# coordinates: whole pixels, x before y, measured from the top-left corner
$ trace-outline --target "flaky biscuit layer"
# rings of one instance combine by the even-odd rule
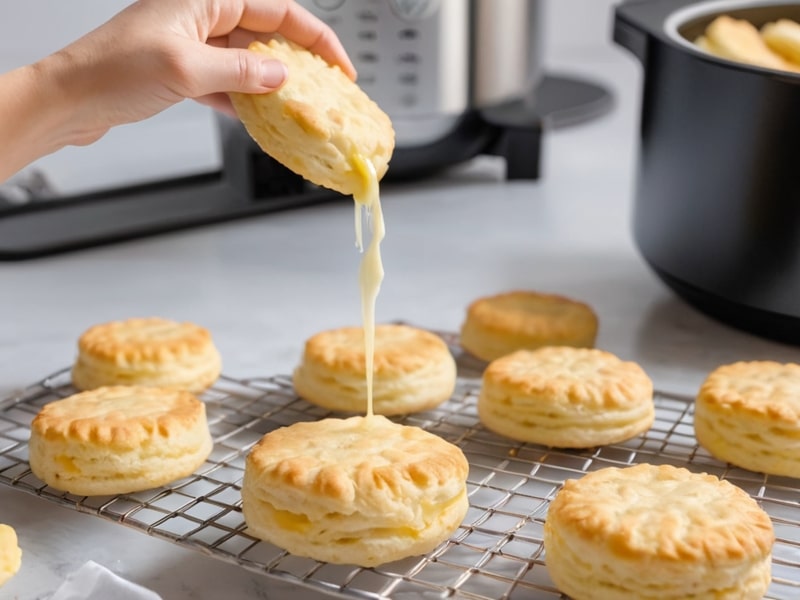
[[[643,464],[626,468],[606,468],[566,482],[551,504],[545,521],[544,540],[548,572],[560,590],[576,600],[648,600],[696,598],[700,600],[756,599],[762,597],[770,583],[771,553],[775,537],[770,517],[740,488],[707,474],[696,474],[674,466]]]
[[[156,317],[144,318],[134,318],[95,325],[82,334],[78,342],[78,355],[72,370],[72,382],[78,389],[87,390],[103,386],[126,385],[140,385],[156,387],[172,387],[197,393],[212,385],[219,376],[221,369],[221,359],[208,330],[192,323],[174,321]]]
[[[100,495],[124,493],[157,487],[190,474],[201,465],[209,455],[213,445],[206,418],[205,405],[188,391],[162,388],[117,386],[100,388],[80,393],[45,405],[32,421],[29,445],[29,462],[35,475],[54,488],[80,495]]]
[[[478,402],[478,412],[481,422],[489,429],[513,439],[558,447],[582,448],[624,441],[647,430],[652,425],[655,413],[652,381],[637,363],[621,360],[611,353],[597,349],[562,347],[546,347],[531,351],[521,350],[492,361],[484,371]]]
[[[481,359],[490,361],[520,349],[534,349],[544,346],[557,345],[581,347],[593,347],[597,335],[598,321],[596,314],[587,304],[562,296],[528,291],[514,291],[477,299],[469,305],[460,333],[460,343],[464,349]]]
[[[10,525],[0,524],[0,586],[4,585],[11,577],[17,573],[21,565],[22,552],[19,546],[16,532]]]
[[[694,427],[697,441],[717,458],[743,468],[765,473],[795,477],[800,477],[800,365],[792,363],[783,364],[773,361],[751,361],[723,365],[711,372],[699,389],[695,404]]]
[[[248,455],[242,488],[243,512],[250,532],[295,554],[329,562],[373,566],[430,551],[452,534],[461,522],[467,510],[466,483],[468,464],[460,449],[439,437],[416,427],[395,424],[381,415],[299,423],[267,433]]]
[[[248,132],[264,151],[287,167],[315,184],[336,190],[345,195],[359,194],[363,187],[363,177],[353,164],[354,156],[359,155],[372,162],[379,180],[384,176],[394,149],[395,137],[390,119],[364,91],[344,74],[338,66],[331,66],[318,56],[291,42],[277,38],[266,43],[253,42],[248,49],[284,62],[288,69],[288,77],[283,86],[276,91],[256,95],[237,93],[230,94],[235,110]]]
[[[404,325],[378,324],[375,330],[373,385],[374,411],[378,414],[390,415],[403,414],[430,409],[447,400],[453,393],[456,381],[456,363],[445,342],[438,336],[427,331]],[[363,327],[344,327],[318,333],[307,340],[301,360],[293,375],[294,387],[299,395],[310,402],[332,410],[364,413],[367,407],[364,340]]]

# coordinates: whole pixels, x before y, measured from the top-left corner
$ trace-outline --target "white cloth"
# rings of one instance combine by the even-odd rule
[[[88,561],[66,579],[51,598],[51,600],[161,600],[160,596],[154,592],[119,576],[94,561]]]

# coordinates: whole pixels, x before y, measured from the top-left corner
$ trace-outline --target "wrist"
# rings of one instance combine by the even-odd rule
[[[67,145],[74,144],[78,139],[75,131],[74,106],[77,99],[65,93],[61,84],[57,65],[48,57],[36,63],[24,66],[0,76],[0,113],[3,117],[0,121],[0,138],[5,142],[0,150],[0,181],[4,180],[30,163]]]

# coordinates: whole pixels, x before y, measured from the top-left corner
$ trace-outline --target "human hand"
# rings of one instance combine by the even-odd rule
[[[230,113],[232,109],[226,92],[264,93],[280,87],[287,72],[283,65],[246,50],[248,43],[271,33],[277,33],[315,52],[331,63],[339,65],[348,76],[355,78],[355,71],[334,31],[292,0],[138,0],[106,23],[43,61],[39,66],[46,76],[53,77],[64,100],[72,103],[75,112],[70,120],[71,131],[65,133],[71,144],[84,145],[99,139],[110,127],[147,118],[186,98],[191,98]]]

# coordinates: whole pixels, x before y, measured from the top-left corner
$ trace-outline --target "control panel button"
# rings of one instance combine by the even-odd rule
[[[363,52],[359,52],[356,56],[358,61],[368,64],[373,64],[378,62],[379,58],[378,54],[374,52],[365,51]]]
[[[345,0],[314,0],[314,4],[321,9],[326,10],[336,10],[343,5]]]
[[[420,62],[420,58],[419,55],[413,52],[405,52],[398,55],[397,60],[399,63],[408,65],[412,64],[416,64]]]
[[[363,10],[358,12],[356,16],[359,21],[373,23],[378,22],[379,18],[377,13],[371,10]]]
[[[419,32],[417,29],[409,28],[405,28],[398,31],[398,38],[405,40],[416,40],[419,36]]]
[[[394,13],[400,18],[407,21],[415,21],[427,18],[431,15],[439,8],[440,0],[387,0]]]

